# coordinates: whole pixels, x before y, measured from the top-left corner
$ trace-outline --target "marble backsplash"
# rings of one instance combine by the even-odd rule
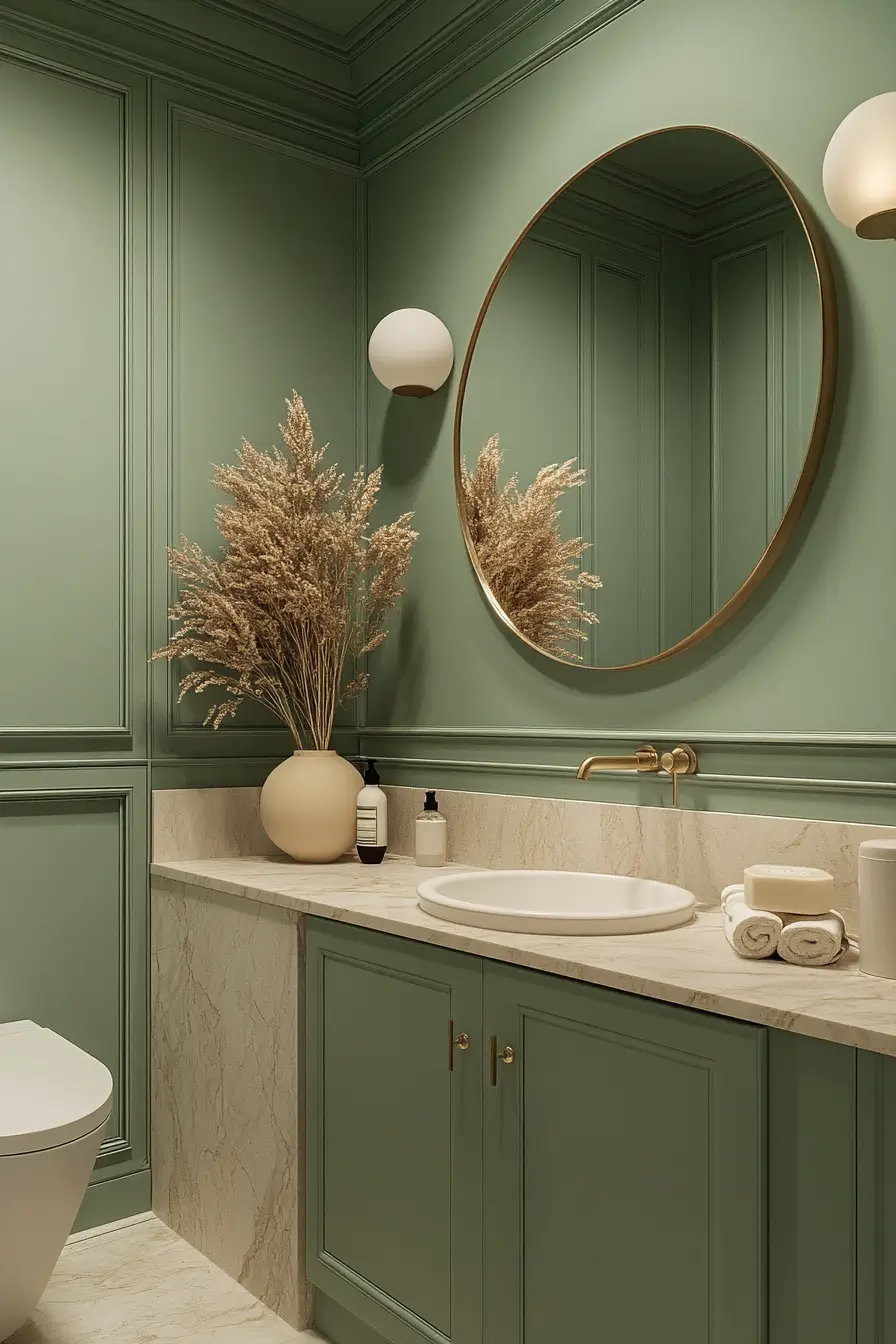
[[[744,867],[757,862],[798,863],[822,868],[834,874],[837,904],[853,933],[856,923],[858,846],[864,838],[896,838],[896,827],[593,802],[439,790],[439,804],[449,823],[449,860],[482,867],[594,870],[656,878],[689,888],[702,904],[717,905],[723,886],[741,879]],[[275,852],[259,824],[257,788],[156,791],[153,796],[153,861],[249,856]],[[421,789],[389,786],[385,790],[389,798],[389,850],[394,853],[413,855],[413,824],[424,797]]]
[[[278,852],[262,828],[259,817],[260,788],[254,787],[157,790],[152,794],[152,839],[151,852],[153,862],[171,862],[181,859],[225,858],[268,854]]]

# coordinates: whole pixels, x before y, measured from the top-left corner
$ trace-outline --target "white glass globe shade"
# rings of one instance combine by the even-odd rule
[[[368,350],[369,362],[374,374],[382,384],[398,395],[423,397],[430,394],[443,385],[452,370],[454,356],[452,336],[438,317],[422,309],[408,308],[392,312],[380,321],[371,334]]]
[[[838,220],[854,230],[860,237],[874,239],[896,237],[896,93],[885,93],[872,98],[858,106],[844,119],[832,137],[823,162],[823,186],[828,203]]]

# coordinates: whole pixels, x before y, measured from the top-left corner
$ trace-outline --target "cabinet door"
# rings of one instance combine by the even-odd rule
[[[761,1029],[546,975],[490,965],[485,968],[484,1030],[496,1035],[495,1085],[486,1077],[484,1104],[484,1338],[491,1344],[554,1344],[565,1340],[607,1344],[758,1344],[765,1339],[765,1032]],[[509,1045],[514,1059],[506,1064],[500,1054]]]
[[[892,1344],[896,1337],[896,1170],[896,1059],[865,1051],[858,1051],[858,1096],[857,1191],[858,1225],[857,1265],[858,1311],[858,1344]]]
[[[330,1297],[395,1344],[416,1344],[422,1338],[436,1343],[477,1344],[481,1336],[481,1242],[482,968],[476,959],[393,937],[311,920],[308,933],[307,1045],[308,1071],[308,1276]],[[467,1033],[470,1047],[449,1049],[451,1038]]]

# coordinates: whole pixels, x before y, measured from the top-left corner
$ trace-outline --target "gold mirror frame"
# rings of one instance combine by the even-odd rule
[[[579,668],[588,672],[619,672],[660,662],[699,643],[735,614],[771,570],[786,545],[803,510],[816,477],[830,422],[836,386],[838,334],[837,303],[833,272],[822,231],[813,211],[797,187],[761,149],[731,132],[715,126],[688,124],[658,128],[627,140],[598,156],[555,191],[515,240],[490,285],[477,316],[465,354],[458,385],[453,428],[454,475],[457,506],[466,549],[483,592],[497,617],[522,641],[542,656],[568,667]],[[738,590],[704,623],[676,644],[646,659],[620,665],[590,666],[563,659],[542,649],[519,630],[501,607],[480,567],[467,522],[461,484],[462,449],[461,434],[464,399],[478,338],[497,288],[521,244],[537,222],[569,187],[606,158],[634,143],[667,131],[709,130],[729,137],[755,153],[780,182],[800,220],[812,257],[817,282],[822,326],[821,364],[815,413],[802,468],[779,524],[760,559]]]

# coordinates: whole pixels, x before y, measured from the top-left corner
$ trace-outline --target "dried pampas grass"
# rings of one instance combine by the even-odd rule
[[[461,464],[462,495],[468,527],[479,565],[497,602],[520,633],[544,651],[566,661],[582,661],[582,654],[568,645],[581,646],[589,638],[584,627],[597,622],[597,616],[582,605],[583,590],[603,587],[600,578],[579,568],[578,562],[589,546],[578,536],[563,542],[560,535],[558,501],[567,489],[582,488],[586,470],[574,468],[574,459],[540,468],[534,482],[521,494],[516,474],[500,486],[503,455],[497,434],[482,448],[472,473]]]
[[[221,559],[206,557],[200,547],[182,538],[181,547],[168,549],[169,566],[180,583],[179,599],[168,615],[178,626],[167,645],[153,653],[156,659],[190,658],[206,665],[183,675],[179,697],[212,689],[225,692],[204,720],[216,729],[248,698],[263,704],[288,726],[299,749],[307,739],[320,751],[328,748],[337,705],[362,691],[368,675],[358,662],[386,638],[385,619],[404,591],[401,585],[417,535],[410,527],[411,513],[368,534],[367,528],[381,484],[381,467],[368,475],[359,468],[345,487],[337,467],[323,465],[326,447],[316,448],[311,424],[302,399],[293,392],[282,433],[286,451],[261,452],[244,440],[235,466],[216,466],[212,482],[233,502],[219,505],[215,518],[224,543]],[[351,666],[352,680],[342,684],[346,664]]]

